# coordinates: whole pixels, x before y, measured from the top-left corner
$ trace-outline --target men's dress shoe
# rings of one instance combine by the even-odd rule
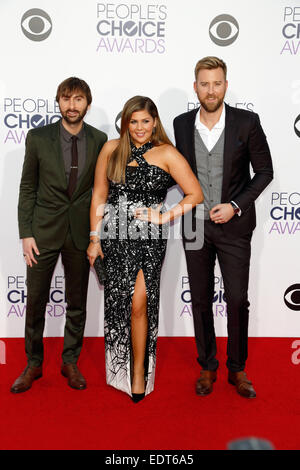
[[[20,376],[18,377],[11,388],[11,392],[14,393],[21,393],[25,392],[31,388],[33,381],[38,379],[42,377],[42,367],[33,367],[27,366]]]
[[[80,372],[76,364],[63,364],[61,370],[62,375],[67,378],[68,378],[68,385],[72,388],[78,390],[82,390],[86,389],[86,382],[84,378]]]
[[[210,394],[213,390],[213,383],[216,381],[217,375],[216,371],[202,370],[201,369],[200,378],[197,380],[196,385],[196,394],[202,396]]]
[[[254,398],[256,397],[256,393],[252,385],[252,383],[247,377],[245,372],[244,371],[236,372],[229,371],[228,378],[228,382],[236,387],[237,393],[238,393],[242,396],[248,398]]]

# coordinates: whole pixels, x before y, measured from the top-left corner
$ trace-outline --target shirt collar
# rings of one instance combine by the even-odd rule
[[[226,115],[225,102],[223,105],[223,109],[219,120],[211,130],[210,133],[212,130],[223,129],[224,129],[225,125],[225,119]],[[199,131],[201,130],[202,131],[204,130],[209,131],[209,130],[200,120],[200,113],[201,107],[200,107],[196,115],[195,124],[196,129]]]
[[[73,135],[66,130],[62,123],[62,120],[60,120],[60,129],[61,135],[65,141],[70,142]],[[84,124],[83,124],[82,128],[78,134],[76,134],[76,137],[79,139],[77,140],[82,140],[84,136],[85,133]]]

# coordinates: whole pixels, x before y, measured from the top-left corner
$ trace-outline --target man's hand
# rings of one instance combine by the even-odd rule
[[[35,259],[34,254],[39,255],[40,253],[37,246],[34,238],[33,237],[30,237],[22,239],[23,249],[23,255],[27,265],[31,267],[32,267],[32,263],[33,263],[37,264],[37,260]]]
[[[234,210],[231,204],[229,203],[226,203],[222,204],[218,204],[211,209],[210,214],[210,220],[217,224],[223,224],[228,222],[234,215]]]

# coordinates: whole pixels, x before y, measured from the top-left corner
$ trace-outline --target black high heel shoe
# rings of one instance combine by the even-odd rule
[[[144,399],[145,395],[145,391],[144,393],[132,393],[132,394],[131,398],[134,403],[138,403],[139,402],[143,399]]]

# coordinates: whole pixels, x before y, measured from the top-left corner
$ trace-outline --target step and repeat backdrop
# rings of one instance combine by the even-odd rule
[[[149,95],[156,103],[168,134],[173,141],[172,121],[176,115],[198,106],[197,98],[193,90],[194,66],[199,59],[208,55],[218,56],[227,63],[229,87],[226,98],[227,103],[259,114],[273,156],[275,179],[257,201],[257,226],[253,238],[249,294],[251,305],[249,336],[300,336],[300,67],[300,0],[215,0],[208,2],[201,0],[135,0],[131,1],[61,0],[0,0],[0,15],[1,70],[0,77],[0,188],[1,194],[0,337],[23,337],[26,306],[26,272],[17,225],[17,210],[18,192],[23,160],[26,135],[29,129],[55,122],[61,117],[55,98],[57,85],[69,76],[77,76],[89,82],[93,96],[92,106],[86,118],[87,122],[107,133],[110,139],[118,137],[121,110],[125,101],[136,94]],[[160,311],[160,336],[193,336],[193,326],[190,291],[180,233],[179,221],[172,228],[162,275]],[[46,316],[46,336],[59,336],[63,334],[65,310],[64,275],[60,260],[54,273]],[[87,336],[103,336],[103,292],[91,270],[88,301]],[[217,265],[215,277],[214,315],[217,334],[226,337],[226,307],[222,277]],[[171,207],[182,197],[177,187],[168,192],[167,203]]]

